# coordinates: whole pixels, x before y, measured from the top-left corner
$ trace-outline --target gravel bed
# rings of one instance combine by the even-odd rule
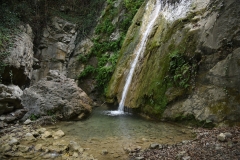
[[[163,145],[159,144],[159,146],[155,149],[147,149],[143,151],[138,151],[130,153],[130,159],[133,160],[172,160],[176,159],[183,160],[191,160],[189,159],[196,160],[240,160],[240,127],[233,127],[231,128],[215,128],[210,130],[201,128],[196,129],[192,130],[196,133],[196,139],[189,141],[185,141],[172,145]]]

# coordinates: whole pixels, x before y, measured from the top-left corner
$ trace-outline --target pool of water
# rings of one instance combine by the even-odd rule
[[[144,119],[138,116],[129,114],[110,114],[106,107],[99,107],[94,110],[90,118],[86,120],[82,121],[68,122],[62,122],[56,125],[53,129],[60,129],[64,131],[66,135],[65,138],[73,139],[79,143],[83,148],[88,148],[88,152],[92,154],[96,158],[100,160],[115,159],[127,159],[128,153],[124,150],[128,149],[141,148],[143,149],[148,147],[152,143],[170,144],[182,141],[183,140],[188,140],[192,139],[192,135],[191,131],[187,128],[183,126],[172,124],[160,122],[156,122]],[[102,156],[102,150],[107,150],[108,154]]]

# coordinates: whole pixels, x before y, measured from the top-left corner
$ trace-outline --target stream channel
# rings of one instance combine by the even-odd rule
[[[111,116],[106,114],[107,108],[105,107],[98,107],[93,110],[91,117],[83,121],[61,122],[55,125],[47,128],[54,130],[60,129],[64,131],[65,135],[64,140],[73,140],[77,142],[85,149],[97,159],[100,160],[107,160],[118,159],[124,160],[128,159],[128,154],[125,150],[133,150],[137,148],[145,149],[149,147],[151,143],[167,144],[171,144],[183,141],[184,140],[189,140],[193,139],[193,135],[190,129],[184,126],[177,124],[173,124],[161,122],[157,122],[144,119],[140,116],[128,114]],[[108,152],[104,154],[103,152]]]

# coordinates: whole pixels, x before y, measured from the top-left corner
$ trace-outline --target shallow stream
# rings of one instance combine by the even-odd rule
[[[107,108],[99,107],[94,110],[91,117],[84,121],[66,122],[62,122],[51,127],[48,128],[54,130],[60,129],[64,131],[66,135],[64,139],[74,140],[77,142],[91,154],[99,160],[103,160],[122,159],[126,160],[128,156],[127,150],[132,150],[136,148],[146,149],[151,143],[170,144],[183,141],[184,140],[189,140],[193,138],[192,132],[188,128],[179,125],[160,122],[149,121],[138,116],[128,114],[122,115],[118,115],[112,116],[106,115]],[[107,154],[103,154],[103,150],[106,153],[107,150]]]

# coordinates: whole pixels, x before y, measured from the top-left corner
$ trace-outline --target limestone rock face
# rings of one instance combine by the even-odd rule
[[[82,64],[81,63],[78,59],[78,57],[79,55],[84,56],[88,53],[89,53],[92,46],[93,46],[93,42],[89,39],[84,39],[86,40],[83,40],[79,43],[77,44],[73,54],[70,60],[69,59],[68,70],[67,77],[75,79],[83,70],[84,69],[84,65]]]
[[[174,119],[180,116],[184,117],[188,115],[194,116],[198,120],[203,121],[207,120],[218,123],[239,122],[240,106],[239,96],[240,70],[239,60],[240,46],[240,30],[238,25],[240,22],[239,14],[240,6],[240,1],[235,0],[223,1],[218,0],[214,1],[193,0],[174,1],[175,5],[169,4],[162,4],[162,9],[147,39],[146,48],[142,51],[134,72],[125,102],[125,106],[131,108],[136,108],[143,113],[147,114],[154,118],[159,118]],[[140,9],[136,15],[126,37],[120,52],[120,58],[106,93],[107,99],[111,103],[116,100],[120,102],[123,90],[132,60],[134,56],[135,48],[139,47],[143,29],[149,21],[148,10],[151,6],[155,8],[155,0],[150,0],[147,8],[146,2]]]
[[[13,111],[17,109],[22,109],[23,107],[21,103],[21,97],[23,93],[23,91],[17,86],[13,85],[5,86],[7,85],[0,84],[0,115],[8,113]]]
[[[67,71],[66,69],[69,58],[75,47],[75,41],[77,34],[76,29],[76,25],[68,22],[64,20],[57,17],[54,17],[51,21],[45,29],[44,27],[43,35],[41,41],[41,43],[38,48],[38,53],[37,51],[36,57],[39,61],[40,69],[39,67],[34,70],[33,75],[33,79],[32,84],[36,82],[42,78],[46,77],[50,69],[51,70],[58,70],[65,75],[66,75]]]
[[[2,76],[2,80],[3,84],[8,84],[12,83],[19,86],[24,87],[30,84],[30,82],[32,75],[32,68],[34,59],[33,54],[33,35],[31,27],[28,24],[24,26],[20,26],[20,33],[15,36],[14,42],[12,47],[9,49],[10,55],[4,60],[7,65],[4,72]]]
[[[55,115],[58,119],[65,120],[69,120],[73,119],[77,120],[84,117],[88,116],[91,111],[92,100],[87,96],[85,92],[80,89],[74,81],[73,79],[66,78],[60,71],[54,70],[50,70],[46,78],[42,79],[33,85],[29,88],[24,90],[22,97],[22,105],[29,110],[23,118],[25,120],[30,116],[34,114],[40,116]]]

